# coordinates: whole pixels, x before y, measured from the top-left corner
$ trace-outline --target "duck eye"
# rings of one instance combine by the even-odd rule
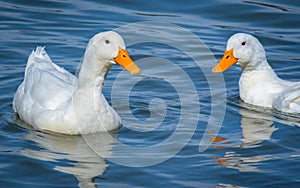
[[[246,44],[246,42],[242,42],[242,46],[245,46]]]
[[[105,40],[105,43],[108,44],[111,42],[109,40]]]

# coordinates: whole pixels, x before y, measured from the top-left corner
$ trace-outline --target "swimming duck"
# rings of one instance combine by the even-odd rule
[[[27,123],[38,129],[72,135],[92,133],[102,131],[107,131],[117,129],[121,126],[121,119],[117,113],[108,103],[102,93],[102,89],[105,78],[112,65],[117,63],[129,72],[139,74],[140,70],[127,53],[124,41],[120,35],[112,31],[97,34],[91,38],[86,48],[78,78],[61,67],[53,63],[43,47],[37,47],[31,54],[28,59],[25,71],[24,79],[17,90],[13,100],[13,108],[20,118]]]
[[[212,70],[213,73],[226,71],[232,64],[237,64],[241,66],[243,70],[239,82],[239,86],[240,98],[245,102],[253,105],[270,108],[273,108],[279,111],[287,113],[300,113],[300,82],[296,82],[286,81],[279,78],[272,69],[267,60],[264,48],[257,38],[249,34],[241,33],[237,33],[230,37],[227,43],[226,50],[223,57],[217,65]]]

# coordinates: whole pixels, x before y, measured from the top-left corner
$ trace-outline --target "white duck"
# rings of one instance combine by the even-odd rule
[[[107,102],[102,93],[102,89],[105,78],[111,66],[117,63],[130,72],[139,74],[140,70],[133,62],[125,49],[125,45],[121,36],[115,32],[109,31],[97,34],[90,39],[85,52],[78,78],[64,69],[53,63],[43,48],[39,47],[29,56],[25,72],[24,80],[18,88],[13,101],[13,108],[22,120],[38,129],[67,134],[85,134],[116,129],[121,126],[121,120],[119,116],[111,106]]]
[[[251,35],[242,33],[237,33],[230,37],[227,43],[226,50],[223,57],[219,63],[213,68],[212,72],[223,72],[231,66],[236,63],[242,67],[243,71],[239,81],[239,86],[240,96],[243,101],[250,104],[258,106],[277,109],[276,110],[288,113],[300,113],[300,82],[293,82],[281,80],[274,72],[267,61],[265,51],[261,43],[256,38]]]

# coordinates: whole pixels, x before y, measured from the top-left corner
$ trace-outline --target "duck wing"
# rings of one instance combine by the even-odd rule
[[[78,80],[75,76],[64,69],[60,67],[53,63],[43,47],[37,47],[35,51],[32,52],[28,59],[25,71],[24,81],[19,87],[15,95],[13,103],[14,110],[25,119],[30,120],[36,115],[43,111],[48,110],[55,111],[67,106],[78,84]]]
[[[276,110],[288,113],[299,113],[300,115],[300,82],[297,86],[284,91],[285,92],[281,93],[275,100],[274,99],[273,106]]]

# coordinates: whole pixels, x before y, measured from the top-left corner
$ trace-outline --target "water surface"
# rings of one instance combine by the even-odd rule
[[[216,59],[220,59],[229,36],[237,32],[245,32],[255,35],[263,44],[267,52],[269,62],[281,79],[293,81],[300,80],[300,58],[299,54],[300,44],[300,3],[296,1],[265,0],[261,1],[227,1],[221,0],[205,1],[163,1],[155,3],[148,1],[92,1],[66,0],[41,1],[1,0],[0,5],[1,34],[0,61],[0,187],[164,187],[296,187],[300,187],[300,151],[299,145],[300,139],[299,118],[286,115],[270,110],[266,110],[247,105],[240,101],[238,91],[238,80],[241,73],[241,68],[235,65],[223,74],[226,87],[226,107],[224,120],[218,136],[214,131],[208,133],[214,141],[204,152],[199,152],[199,143],[206,130],[211,113],[212,98],[205,72],[217,63],[208,58],[211,54],[196,47],[195,42],[180,35],[174,29],[169,29],[164,41],[176,41],[188,46],[194,57],[200,58],[204,69],[200,69],[192,58],[173,46],[160,43],[149,42],[133,44],[146,39],[140,34],[144,28],[130,32],[120,31],[127,44],[130,55],[143,69],[143,77],[131,76],[115,65],[110,71],[104,89],[105,96],[118,112],[125,123],[119,131],[81,136],[68,136],[37,131],[14,118],[12,102],[15,91],[22,80],[27,58],[31,51],[38,45],[44,46],[54,62],[73,73],[77,72],[80,61],[89,38],[98,32],[120,28],[132,23],[150,21],[176,25],[193,34],[205,43]],[[200,114],[190,114],[189,118],[184,118],[185,126],[180,129],[181,136],[193,133],[186,144],[175,141],[156,150],[157,158],[173,152],[174,146],[183,146],[172,158],[157,164],[134,168],[135,158],[128,158],[133,154],[122,150],[122,143],[136,147],[145,148],[160,144],[172,135],[179,124],[184,103],[188,107],[194,107],[193,100],[199,101]],[[193,83],[196,93],[191,92],[189,85],[182,81],[177,68],[183,71]],[[132,89],[129,96],[114,95],[113,85],[119,92],[127,90],[136,79],[140,80]],[[134,118],[146,122],[152,114],[152,120],[162,123],[154,129],[153,124],[147,123],[132,123]],[[120,74],[128,78],[115,83]],[[169,77],[176,81],[176,87],[169,82]],[[123,156],[121,165],[115,160]],[[149,27],[147,32],[154,32],[155,28]],[[182,99],[177,86],[186,98]],[[149,131],[139,132],[146,127]],[[129,107],[124,101],[129,100]]]

